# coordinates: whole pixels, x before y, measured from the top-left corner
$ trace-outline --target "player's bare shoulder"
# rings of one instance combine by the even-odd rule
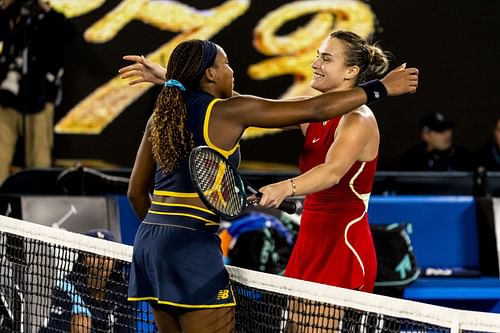
[[[363,116],[370,117],[368,116],[373,116],[374,114],[370,107],[366,105],[363,105],[359,107],[353,110],[353,111],[358,113]]]
[[[350,112],[343,116],[343,121],[348,121],[359,122],[368,121],[372,118],[374,118],[374,114],[371,109],[367,106],[365,104],[361,106],[354,109]]]
[[[342,118],[339,124],[338,131],[344,131],[344,129],[356,130],[360,130],[365,131],[369,129],[370,134],[372,129],[376,131],[378,126],[374,114],[370,108],[365,105],[363,105],[342,116]]]

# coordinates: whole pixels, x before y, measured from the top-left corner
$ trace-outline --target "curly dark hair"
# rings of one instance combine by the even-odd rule
[[[152,119],[152,123],[150,135],[153,157],[159,167],[165,172],[170,172],[180,164],[181,159],[188,155],[194,146],[193,135],[187,128],[187,112],[186,105],[180,90],[175,87],[164,87],[157,99]],[[182,83],[186,89],[195,89],[199,88],[200,80],[207,65],[213,65],[213,58],[209,64],[202,58],[205,56],[204,49],[210,42],[202,40],[189,40],[183,42],[176,46],[171,55],[168,63],[166,75],[166,80],[174,79]]]

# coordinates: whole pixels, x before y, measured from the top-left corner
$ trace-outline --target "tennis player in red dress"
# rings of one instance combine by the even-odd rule
[[[367,207],[377,163],[379,144],[379,132],[376,120],[370,108],[365,105],[353,110],[348,114],[323,122],[304,124],[300,126],[306,139],[300,160],[301,175],[295,178],[269,185],[260,189],[263,194],[259,204],[266,207],[277,207],[286,196],[306,195],[299,234],[285,273],[286,276],[340,287],[369,292],[373,291],[377,267],[375,250],[368,222]],[[311,66],[314,72],[311,87],[321,92],[346,90],[383,75],[388,70],[388,60],[386,54],[377,46],[368,44],[366,40],[353,33],[345,31],[336,31],[325,39],[318,50],[317,57]]]
[[[336,185],[315,193],[308,194],[305,199],[299,235],[285,273],[286,276],[335,286],[372,292],[376,275],[377,264],[374,246],[368,223],[367,209],[369,194],[371,190],[377,162],[377,155],[365,162],[356,161]],[[343,119],[339,117],[324,123],[311,123],[307,128],[304,147],[300,161],[300,172],[305,173],[324,163],[335,141],[335,135]],[[369,112],[369,110],[358,110],[354,112]]]

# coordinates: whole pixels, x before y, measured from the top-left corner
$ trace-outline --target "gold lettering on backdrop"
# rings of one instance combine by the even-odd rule
[[[366,38],[374,32],[375,16],[368,5],[358,0],[313,0],[311,1],[298,1],[281,6],[261,19],[254,30],[254,44],[257,50],[272,57],[249,67],[248,74],[252,79],[261,80],[284,75],[293,75],[294,82],[281,97],[285,98],[317,94],[308,86],[312,76],[310,65],[314,58],[316,50],[321,41],[332,31],[342,29],[351,30]],[[147,56],[155,62],[165,63],[174,47],[184,40],[191,38],[208,39],[228,25],[248,9],[251,0],[232,0],[208,11],[198,10],[178,2],[168,1],[125,0],[85,31],[84,36],[87,41],[94,43],[103,43],[112,40],[121,29],[132,20],[139,20],[160,29],[181,33]],[[68,113],[56,126],[56,133],[98,134],[128,106],[148,90],[152,86],[145,84],[131,87],[122,79],[115,77],[104,85],[98,88],[73,108]],[[50,4],[70,18],[85,14],[102,5],[105,0],[87,0],[83,2],[71,0],[50,0]],[[314,14],[307,24],[284,36],[275,35],[279,28],[293,19]],[[245,132],[244,139],[278,131],[274,129],[266,130],[251,128]]]
[[[50,6],[59,12],[64,14],[67,18],[71,18],[83,15],[92,11],[101,6],[106,0],[87,0],[83,1],[67,0],[49,0]]]
[[[298,96],[311,96],[318,93],[309,87],[312,76],[311,64],[315,57],[316,51],[322,40],[335,30],[350,30],[366,38],[374,32],[375,16],[370,7],[365,3],[355,0],[320,0],[316,1],[297,1],[284,5],[269,13],[259,21],[254,31],[254,45],[261,53],[274,57],[249,66],[248,73],[252,79],[261,80],[284,75],[293,75],[294,82],[281,97],[285,99]],[[287,35],[281,36],[275,34],[286,22],[311,14],[315,14],[308,23]],[[242,138],[251,138],[277,132],[279,129],[248,128]]]
[[[197,10],[191,7],[172,1],[125,0],[103,18],[87,29],[83,37],[90,42],[99,43],[111,40],[126,24],[135,19],[162,29],[181,33],[147,56],[150,60],[164,64],[177,44],[185,40],[194,38],[209,39],[245,12],[249,8],[250,0],[231,0],[209,10]],[[117,76],[93,92],[69,111],[67,115],[54,127],[57,134],[99,134],[128,106],[153,86],[145,84],[130,87],[127,82]]]

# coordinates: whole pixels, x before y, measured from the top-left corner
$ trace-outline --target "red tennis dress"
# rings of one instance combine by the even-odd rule
[[[356,162],[337,185],[319,192],[306,195],[299,233],[284,276],[335,286],[369,292],[373,291],[377,268],[376,255],[372,237],[369,226],[367,213],[368,201],[371,190],[376,169],[377,159],[367,162]],[[311,123],[307,129],[304,146],[299,163],[300,171],[303,173],[325,161],[325,157],[334,139],[335,132],[341,117],[337,117],[327,122]]]

